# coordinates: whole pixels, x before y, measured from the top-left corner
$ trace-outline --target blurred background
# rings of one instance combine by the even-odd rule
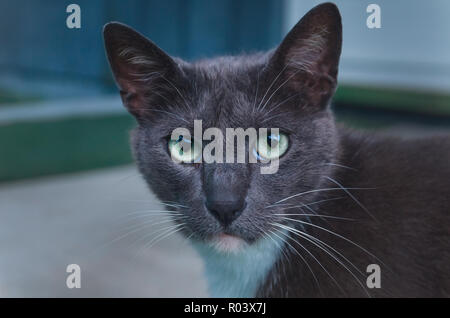
[[[147,36],[170,54],[189,60],[217,55],[266,50],[276,46],[293,25],[310,9],[322,1],[304,0],[128,0],[79,0],[75,1],[25,0],[2,0],[0,7],[0,296],[65,296],[206,296],[201,263],[188,244],[174,234],[148,249],[146,233],[164,233],[164,225],[147,228],[131,213],[162,208],[146,188],[132,164],[128,143],[128,133],[135,123],[122,107],[105,58],[101,30],[105,22],[118,21],[128,24]],[[366,7],[374,1],[350,1],[335,1],[343,16],[344,40],[338,87],[333,106],[338,120],[356,128],[400,135],[405,138],[450,132],[450,2],[445,0],[376,0],[381,9],[381,29],[368,29]],[[66,266],[73,262],[82,267],[82,289],[66,288]],[[66,28],[66,7],[73,2],[81,7],[81,29]],[[149,222],[165,224],[164,214]]]

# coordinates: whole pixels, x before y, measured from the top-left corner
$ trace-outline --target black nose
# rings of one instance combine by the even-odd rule
[[[205,205],[211,214],[225,227],[229,226],[232,222],[240,216],[245,207],[245,201],[241,199],[239,200],[218,200],[206,201]]]

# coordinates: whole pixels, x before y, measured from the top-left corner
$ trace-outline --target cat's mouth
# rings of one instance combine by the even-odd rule
[[[230,234],[224,233],[220,233],[213,237],[210,241],[211,245],[217,250],[220,252],[233,253],[235,253],[241,250],[247,243],[241,238],[237,236]]]

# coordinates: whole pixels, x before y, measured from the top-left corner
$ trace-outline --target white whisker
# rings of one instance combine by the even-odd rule
[[[159,237],[158,239],[155,238],[150,242],[143,247],[147,249],[148,249],[155,245],[162,240],[167,238],[176,233],[182,230],[183,230],[185,224],[179,224],[179,227],[178,227],[172,231],[171,232]]]
[[[349,260],[341,253],[331,246],[318,238],[303,231],[298,230],[294,228],[291,229],[295,231],[296,231],[314,240],[330,249],[340,256],[352,266],[355,270],[359,272],[360,275],[364,276],[364,275],[360,269],[359,269]]]
[[[289,82],[289,80],[295,76],[299,71],[296,71],[291,75],[283,82],[280,85],[271,95],[266,102],[262,107],[260,110],[260,111],[264,110],[264,109],[273,96],[278,92],[278,90],[282,88],[285,84]],[[259,108],[258,109],[259,111]]]
[[[254,113],[256,104],[259,88],[260,73],[258,73],[257,78],[256,89],[254,101],[252,109],[252,113],[253,111]]]
[[[319,214],[307,214],[303,213],[295,214],[287,214],[281,213],[279,214],[274,214],[272,215],[281,216],[308,216],[317,217],[334,219],[350,221],[354,221],[356,220],[348,218],[332,216]]]
[[[309,254],[322,269],[331,279],[334,283],[339,289],[343,294],[347,294],[345,292],[340,285],[336,280],[332,274],[331,276],[331,274],[314,255],[314,254],[305,247],[297,240],[289,236],[285,233],[279,229],[278,230],[279,232],[287,236],[292,239],[292,240]]]
[[[320,292],[322,292],[317,278],[309,264],[303,256],[287,241],[287,239],[281,237],[274,232],[272,231],[270,231],[272,234],[276,236],[280,239],[292,249],[301,259],[304,262],[311,273],[316,284]],[[286,235],[289,239],[290,237],[290,236],[284,233],[281,230],[273,229],[279,233]],[[302,247],[305,249],[301,244],[297,242]]]
[[[355,171],[359,171],[357,169],[349,167],[350,166],[341,165],[343,164],[329,163],[325,163],[325,165],[328,165],[335,166],[351,170]]]
[[[124,231],[131,230],[134,228],[142,226],[142,225],[151,224],[151,226],[159,225],[162,224],[169,223],[174,221],[174,218],[169,218],[171,219],[166,219],[156,222],[153,219],[129,226],[122,230]],[[186,217],[180,217],[176,219],[184,218],[188,218]]]
[[[139,242],[147,239],[147,238],[152,236],[156,234],[157,233],[161,233],[154,237],[148,242],[143,245],[137,252],[134,258],[137,257],[147,249],[151,247],[158,242],[163,239],[175,233],[184,228],[185,223],[181,223],[183,224],[179,224],[165,227],[148,234],[142,237],[134,242],[133,245],[135,245]]]
[[[308,194],[312,193],[321,192],[332,191],[341,190],[345,190],[341,187],[336,187],[332,188],[328,188],[318,189],[311,190],[296,194],[290,196],[285,198],[278,201],[271,205],[274,205],[279,203],[284,202],[295,197],[297,197]],[[368,190],[373,189],[375,188],[344,188],[348,190]]]
[[[357,282],[362,288],[368,296],[368,297],[372,297],[371,296],[356,275],[338,258],[333,254],[330,252],[325,248],[316,242],[303,235],[302,236],[303,232],[294,229],[288,226],[278,224],[278,226],[285,229],[292,233],[294,233],[316,246],[323,251],[337,262],[348,272],[352,275]],[[294,231],[297,231],[301,233],[297,233]]]
[[[294,94],[280,102],[274,106],[268,111],[265,114],[265,116],[269,115],[270,113],[278,108],[283,104],[294,97],[300,95],[298,94]],[[267,121],[269,119],[266,119],[262,121],[263,123]]]
[[[357,247],[366,253],[380,262],[384,264],[380,259],[371,253],[366,249],[349,239],[339,234],[315,224],[310,223],[295,219],[289,218],[285,218],[285,219],[293,222],[297,222],[306,225],[310,225],[308,226],[314,227],[329,233],[348,242],[349,243]]]
[[[256,109],[259,110],[260,107],[264,101],[264,100],[266,96],[269,92],[270,90],[277,80],[281,75],[287,67],[288,65],[287,63],[281,70],[271,83],[263,96],[263,97],[258,105]]]
[[[158,210],[139,210],[133,212],[122,215],[120,215],[116,217],[117,221],[120,221],[124,219],[131,219],[135,216],[137,215],[156,216],[182,216],[183,214],[176,211]]]
[[[356,198],[348,189],[352,189],[350,188],[345,188],[338,182],[332,178],[327,176],[324,177],[337,185],[354,200],[365,212],[375,220],[377,221],[377,220],[367,208],[358,200]]]

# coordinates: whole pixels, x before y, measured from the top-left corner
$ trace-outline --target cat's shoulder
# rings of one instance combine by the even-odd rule
[[[450,132],[442,132],[433,134],[425,133],[422,135],[403,133],[396,133],[372,131],[366,131],[349,128],[343,125],[338,125],[339,138],[342,146],[350,149],[354,151],[362,150],[380,152],[389,152],[393,154],[397,152],[421,154],[425,153],[432,154],[437,153],[450,154]]]
[[[341,164],[351,166],[366,171],[369,175],[376,171],[381,176],[400,176],[407,175],[412,179],[426,177],[428,181],[433,176],[441,176],[450,175],[450,134],[444,134],[421,136],[396,135],[384,133],[362,131],[354,130],[341,126],[338,130],[340,138],[340,154]],[[443,178],[434,178],[440,180]]]

